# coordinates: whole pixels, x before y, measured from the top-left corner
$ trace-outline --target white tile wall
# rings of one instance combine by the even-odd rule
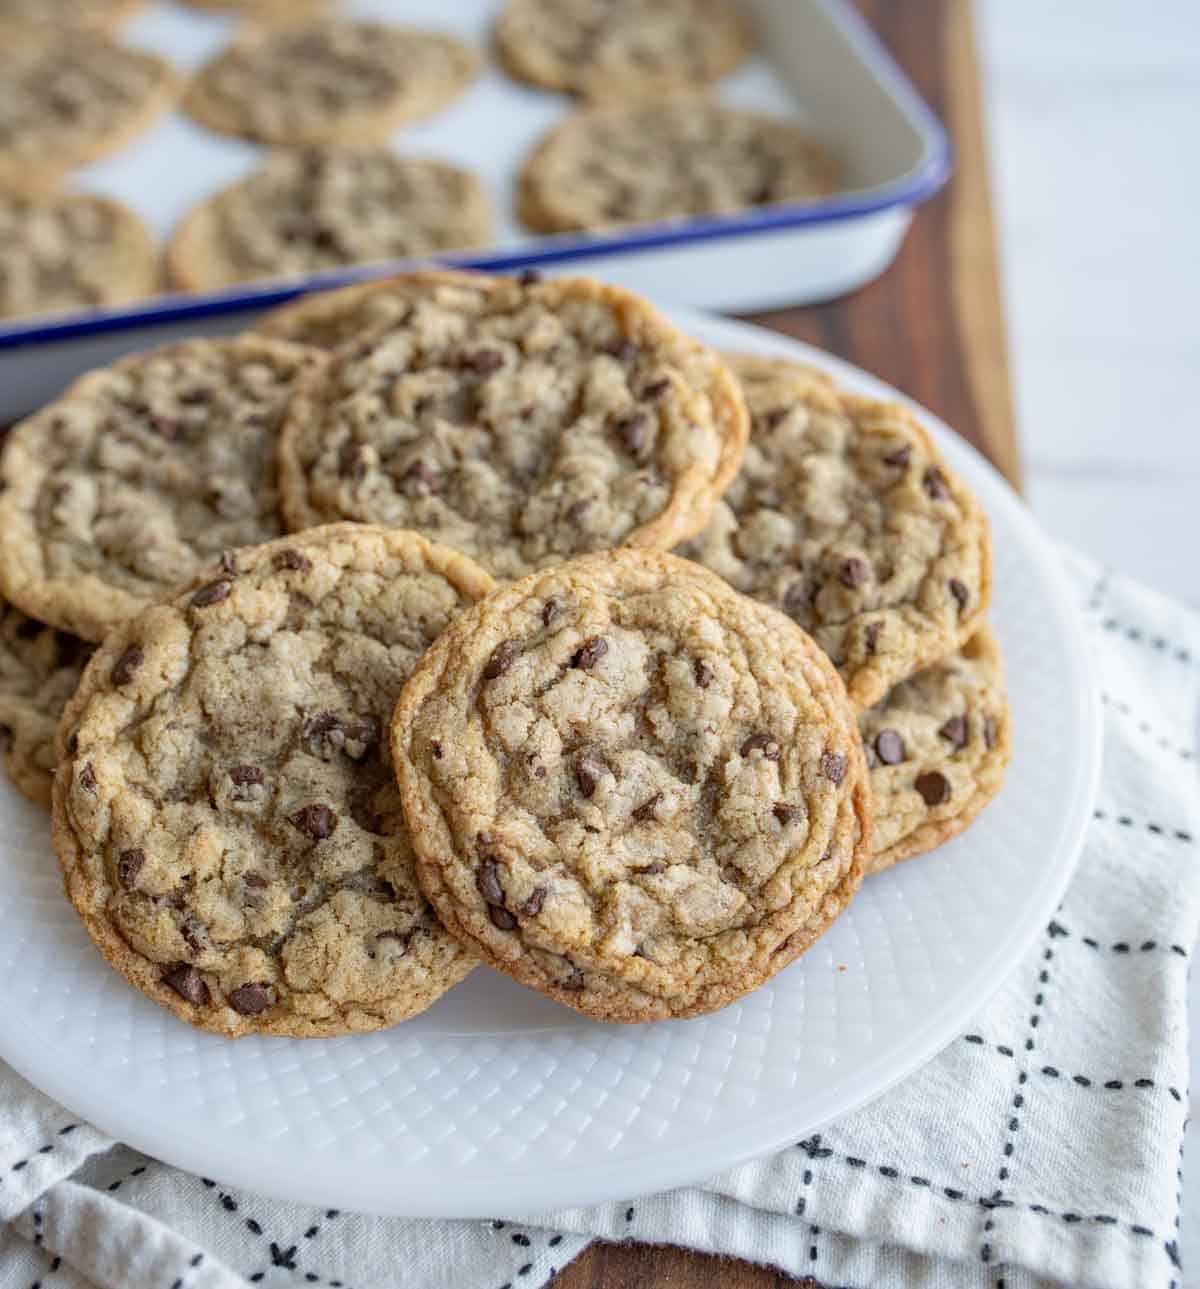
[[[1030,503],[1049,531],[1110,564],[1200,606],[1200,0],[977,0],[1017,407]],[[1192,1042],[1192,1127],[1188,1142],[1181,1244],[1187,1285],[1200,1285],[1200,1042]],[[1200,988],[1193,982],[1191,1032],[1200,1036]]]

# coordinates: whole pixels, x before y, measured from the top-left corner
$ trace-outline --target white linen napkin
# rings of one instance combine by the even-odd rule
[[[4,1289],[225,1289],[314,1285],[332,1289],[541,1289],[594,1238],[679,1244],[771,1264],[830,1286],[879,1289],[1024,1289],[1057,1284],[1103,1289],[1181,1289],[1178,1237],[1183,1136],[1188,1111],[1186,986],[1199,909],[1197,771],[1200,620],[1193,612],[1075,558],[1068,558],[1098,664],[1105,714],[1104,770],[1099,802],[1076,878],[1027,959],[959,1039],[929,1065],[868,1107],[780,1152],[688,1189],[521,1221],[505,1220],[500,1194],[495,1222],[440,1222],[374,1218],[288,1204],[218,1186],[135,1154],[73,1118],[0,1064],[0,1286]]]

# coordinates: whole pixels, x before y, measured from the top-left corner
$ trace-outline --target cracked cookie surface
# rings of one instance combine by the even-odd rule
[[[815,638],[837,665],[857,706],[866,707],[878,702],[893,685],[964,644],[982,623],[990,595],[990,547],[987,520],[970,492],[942,460],[923,429],[905,408],[840,392],[801,366],[780,359],[728,358],[742,384],[752,416],[751,438],[741,471],[717,507],[704,533],[677,552],[707,566],[742,592],[782,610]]]
[[[10,431],[0,461],[0,590],[29,614],[96,642],[112,627],[183,582],[224,549],[268,540],[283,531],[276,495],[274,457],[278,427],[296,381],[320,356],[311,350],[254,336],[186,341],[123,360],[82,377],[63,396]]]
[[[521,219],[531,229],[546,232],[573,231],[730,213],[756,206],[812,200],[832,193],[838,185],[838,166],[832,157],[801,127],[791,121],[737,109],[700,96],[683,96],[584,109],[552,130],[523,164],[518,181],[518,206]]]
[[[252,1032],[307,1037],[376,1030],[421,1011],[467,973],[474,961],[438,926],[414,881],[410,846],[389,759],[387,728],[394,702],[417,659],[456,614],[491,589],[492,582],[473,562],[410,533],[343,525],[235,552],[170,602],[153,607],[112,634],[100,648],[63,720],[53,833],[69,897],[104,956],[130,983],[192,1025],[233,1036]]]
[[[878,871],[902,860],[930,851],[965,830],[1000,790],[1012,752],[1012,731],[999,648],[990,628],[985,626],[958,651],[896,686],[879,704],[858,718],[868,761],[875,819],[875,851],[869,871]]]
[[[445,926],[492,966],[594,1018],[630,1022],[700,1014],[728,1004],[795,959],[829,926],[857,889],[870,846],[869,800],[861,743],[843,686],[822,651],[776,611],[737,595],[718,578],[667,554],[628,550],[583,557],[502,588],[456,621],[422,661],[404,690],[392,725],[393,753],[422,888]]]
[[[280,487],[285,518],[294,531],[340,518],[412,528],[470,555],[499,577],[514,577],[577,554],[627,544],[664,549],[698,530],[738,465],[746,432],[745,408],[735,381],[715,354],[679,332],[637,296],[581,278],[541,283],[454,273],[419,273],[305,302],[292,317],[339,327],[359,309],[387,312],[390,317],[336,351],[303,383],[292,404],[280,439]]]
[[[401,157],[387,151],[352,152],[311,149],[276,152],[254,173],[194,209],[183,221],[167,253],[173,282],[184,289],[209,290],[263,278],[298,276],[356,264],[409,257],[487,244],[492,233],[488,199],[480,181],[468,171],[438,160]]]
[[[0,599],[0,756],[10,780],[31,801],[48,808],[56,759],[55,735],[64,707],[75,690],[92,649],[77,638],[49,628]]]
[[[380,23],[332,19],[295,24],[258,24],[242,32],[229,47],[199,71],[186,94],[184,108],[203,125],[222,132],[280,145],[329,145],[358,148],[384,145],[398,126],[436,113],[464,93],[478,71],[478,56],[465,45],[449,36]]]
[[[153,294],[159,285],[158,253],[150,233],[135,214],[119,204],[100,197],[76,193],[43,195],[0,192],[0,317],[17,318],[81,309],[94,309],[132,301]]]
[[[0,183],[23,190],[52,185],[67,172],[117,150],[142,131],[175,96],[179,81],[163,59],[120,45],[97,32],[81,28],[35,23],[13,23],[4,30],[4,67],[0,82]]]
[[[508,0],[496,23],[496,47],[501,60],[513,76],[540,86],[598,98],[663,92],[709,84],[732,71],[749,55],[753,40],[748,22],[725,0]]]

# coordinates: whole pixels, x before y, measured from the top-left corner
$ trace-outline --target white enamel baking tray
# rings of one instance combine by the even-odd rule
[[[894,259],[917,204],[939,190],[950,169],[946,133],[847,0],[741,0],[758,26],[761,54],[723,83],[719,92],[731,103],[798,117],[841,159],[847,175],[846,189],[826,201],[634,229],[603,236],[532,237],[512,217],[513,175],[532,146],[568,109],[569,99],[512,82],[492,61],[466,97],[429,122],[398,131],[393,145],[404,154],[442,156],[476,170],[490,188],[497,217],[497,244],[487,251],[445,257],[447,262],[494,269],[526,267],[588,273],[657,297],[709,309],[740,311],[832,298],[872,280]],[[0,324],[0,423],[31,411],[81,371],[132,349],[168,340],[176,323],[189,333],[203,317],[232,330],[248,311],[287,300],[313,279],[206,296],[168,297],[110,312]],[[190,206],[257,167],[263,149],[209,132],[178,113],[166,116],[123,153],[76,173],[75,186],[115,197],[135,209],[164,241]],[[152,3],[124,28],[127,41],[164,54],[185,71],[196,68],[228,41],[235,23],[184,4]],[[485,51],[499,0],[346,0],[345,11],[457,33]],[[365,275],[360,271],[323,276],[325,286]]]

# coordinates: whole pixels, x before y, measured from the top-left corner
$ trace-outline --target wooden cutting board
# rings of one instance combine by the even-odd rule
[[[1019,488],[1020,478],[984,140],[980,85],[970,0],[855,0],[928,103],[949,127],[955,151],[955,177],[939,197],[920,208],[899,258],[883,277],[851,296],[826,305],[777,311],[748,319],[816,345],[869,370],[929,408],[982,451]],[[814,1280],[796,1280],[769,1269],[670,1248],[596,1244],[552,1282],[558,1289],[821,1289]]]

